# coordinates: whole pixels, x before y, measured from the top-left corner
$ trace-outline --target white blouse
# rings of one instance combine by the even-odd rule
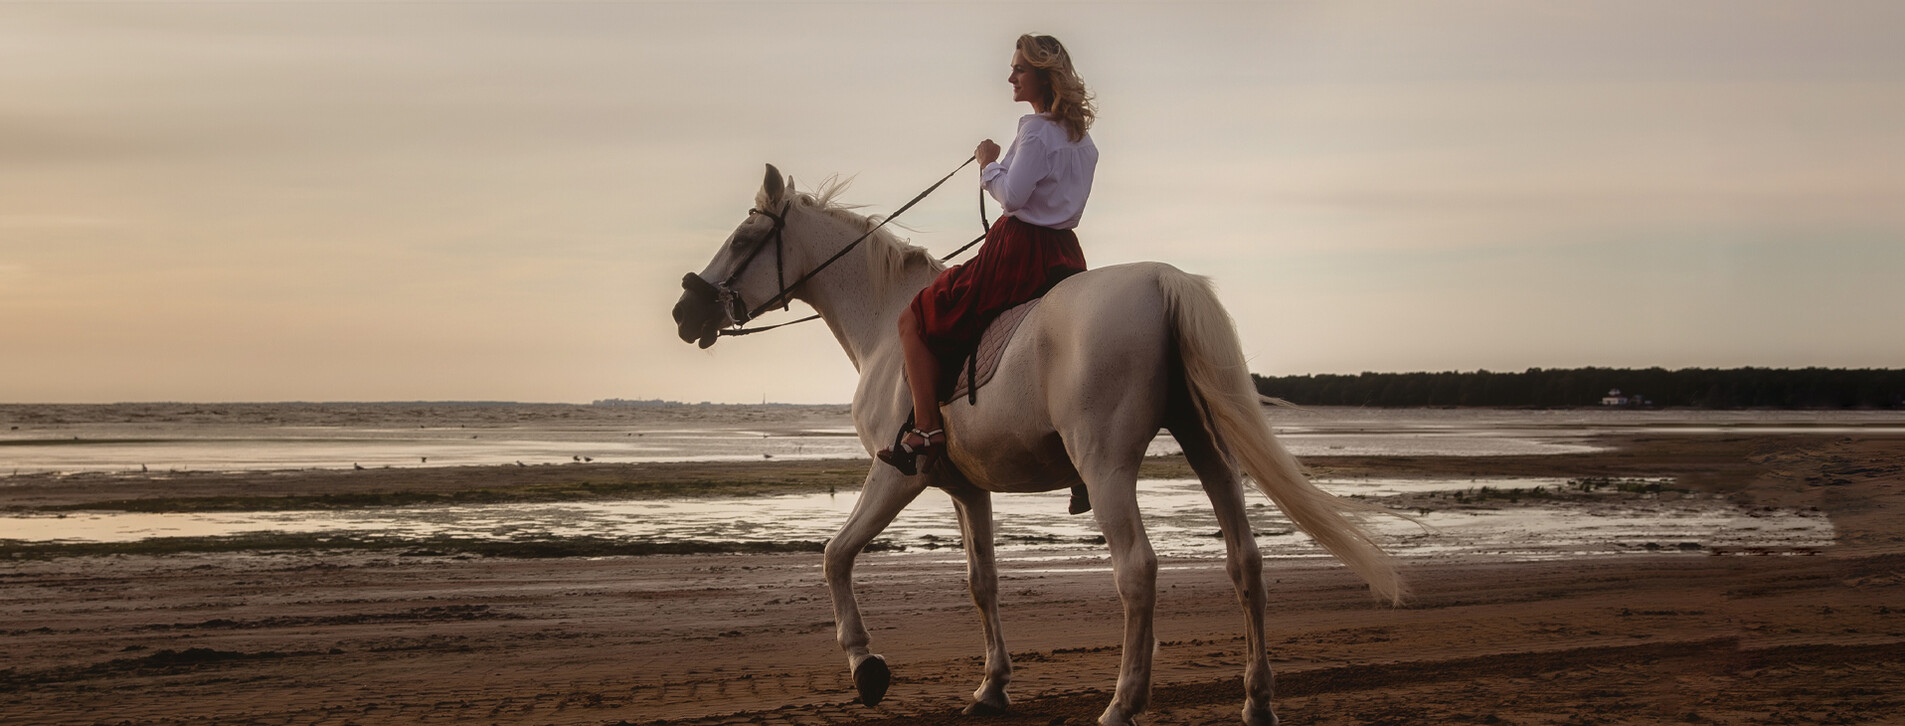
[[[1078,224],[1091,189],[1098,153],[1088,133],[1077,142],[1072,142],[1062,124],[1042,114],[1029,114],[1020,119],[1016,138],[1000,160],[982,169],[983,186],[1002,206],[1005,214],[1031,224],[1057,229],[1074,229]]]

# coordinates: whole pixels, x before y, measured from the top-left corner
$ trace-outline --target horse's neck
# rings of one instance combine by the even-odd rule
[[[897,278],[887,280],[877,288],[869,273],[869,257],[882,242],[869,238],[803,285],[793,296],[814,308],[831,328],[836,338],[858,370],[879,346],[891,344],[896,337],[899,314],[936,273],[919,265],[903,267]],[[800,227],[814,231],[813,236],[797,247],[803,258],[798,261],[798,269],[812,269],[864,232],[819,210],[807,210],[813,221]]]

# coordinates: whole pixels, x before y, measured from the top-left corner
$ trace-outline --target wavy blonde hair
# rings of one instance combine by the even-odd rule
[[[1096,111],[1094,100],[1077,72],[1067,51],[1057,38],[1047,35],[1024,34],[1017,39],[1016,48],[1030,66],[1038,70],[1048,89],[1047,114],[1064,126],[1072,142],[1081,140],[1095,119]]]

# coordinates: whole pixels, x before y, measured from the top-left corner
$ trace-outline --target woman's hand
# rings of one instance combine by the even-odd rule
[[[996,161],[1000,154],[1000,147],[990,139],[986,139],[979,143],[975,151],[975,157],[982,168]]]

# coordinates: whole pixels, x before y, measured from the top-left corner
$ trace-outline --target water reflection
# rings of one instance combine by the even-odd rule
[[[420,540],[443,537],[513,541],[588,538],[650,542],[820,542],[832,536],[855,504],[857,492],[729,498],[399,507],[318,511],[156,514],[99,512],[0,517],[0,538],[34,541],[134,541],[153,537],[224,536],[262,532],[368,535]],[[1391,551],[1404,556],[1541,558],[1580,553],[1753,547],[1824,547],[1834,540],[1832,524],[1818,513],[1743,511],[1719,499],[1438,509],[1418,515],[1423,527],[1391,517],[1371,521]],[[1065,514],[1065,493],[995,496],[1000,551],[1022,555],[1095,555],[1103,552],[1093,518]],[[1140,483],[1140,500],[1154,548],[1166,556],[1220,556],[1223,550],[1209,503],[1195,480],[1148,480]],[[960,534],[949,498],[930,489],[889,527],[880,541],[913,550],[946,548],[951,559]],[[1359,479],[1318,483],[1337,494],[1374,496],[1486,486],[1501,488],[1560,487],[1554,479],[1494,479],[1454,484],[1446,480]],[[1267,557],[1315,557],[1323,553],[1260,495],[1251,492],[1248,516]]]

